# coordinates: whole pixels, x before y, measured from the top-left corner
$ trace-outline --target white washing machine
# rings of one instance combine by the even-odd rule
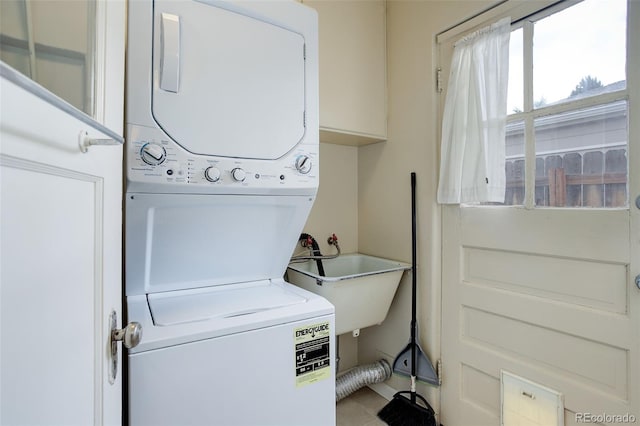
[[[285,282],[282,277],[314,200],[318,184],[318,63],[317,16],[312,10],[293,1],[135,0],[129,2],[127,65],[127,107],[125,273],[127,319],[142,324],[143,340],[128,353],[128,417],[131,425],[335,425],[334,308],[328,301]]]

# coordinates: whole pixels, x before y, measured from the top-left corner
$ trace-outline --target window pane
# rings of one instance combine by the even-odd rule
[[[546,105],[607,92],[625,89],[626,15],[626,0],[587,0],[535,22],[533,44],[534,108],[538,108]]]
[[[89,115],[93,115],[94,103],[92,73],[94,49],[95,13],[95,1],[59,0],[55,1],[17,0],[0,0],[0,59]]]
[[[536,171],[535,201],[537,206],[578,207],[624,207],[628,206],[627,172],[628,168],[627,151],[628,132],[627,127],[627,101],[621,101],[613,103],[606,104],[535,119]]]
[[[30,71],[26,18],[25,5],[23,1],[9,0],[3,0],[0,4],[0,59],[9,64],[25,75],[29,75]]]
[[[523,111],[523,95],[524,91],[523,86],[523,30],[521,28],[511,32],[510,38],[509,57],[509,78],[508,87],[507,114],[511,114]]]
[[[506,160],[505,164],[506,182],[505,205],[521,205],[524,203],[525,189],[524,131],[525,127],[523,121],[508,123],[506,129],[506,143],[505,152]]]

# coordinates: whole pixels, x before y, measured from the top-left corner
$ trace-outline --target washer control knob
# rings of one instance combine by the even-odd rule
[[[159,165],[163,163],[166,159],[166,152],[165,148],[160,145],[156,143],[149,142],[143,145],[140,152],[141,159],[146,163],[153,166]]]
[[[302,174],[305,174],[309,173],[312,167],[312,163],[310,158],[305,155],[301,155],[296,158],[295,165],[296,169]]]
[[[204,175],[207,180],[211,182],[216,182],[220,179],[221,175],[221,173],[219,169],[215,167],[211,166],[212,167],[208,167],[204,172]]]
[[[231,174],[234,180],[240,182],[244,181],[246,177],[246,173],[243,169],[239,168],[234,168],[231,172]]]

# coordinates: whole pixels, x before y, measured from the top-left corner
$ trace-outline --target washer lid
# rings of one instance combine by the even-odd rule
[[[125,276],[127,296],[217,286],[282,278],[313,203],[313,197],[303,196],[263,196],[172,194],[129,194],[126,199],[126,265]]]
[[[148,295],[148,303],[155,326],[168,326],[217,318],[226,318],[237,317],[282,308],[307,302],[306,298],[265,281],[247,283],[193,290],[153,294]]]
[[[305,37],[279,24],[238,8],[230,9],[221,2],[156,0],[154,4],[154,19],[152,112],[157,123],[171,138],[191,153],[240,158],[275,159],[282,156],[300,142],[305,133]]]

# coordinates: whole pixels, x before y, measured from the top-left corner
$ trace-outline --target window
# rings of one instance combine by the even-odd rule
[[[95,84],[93,80],[94,70],[96,13],[97,1],[83,1],[67,0],[61,1],[1,0],[0,5],[0,59],[9,65],[90,116],[96,116],[94,95]]]
[[[568,207],[626,207],[628,203],[628,145],[626,68],[626,0],[585,0],[568,6],[564,3],[515,23],[511,35],[505,172],[507,180],[505,205]]]

